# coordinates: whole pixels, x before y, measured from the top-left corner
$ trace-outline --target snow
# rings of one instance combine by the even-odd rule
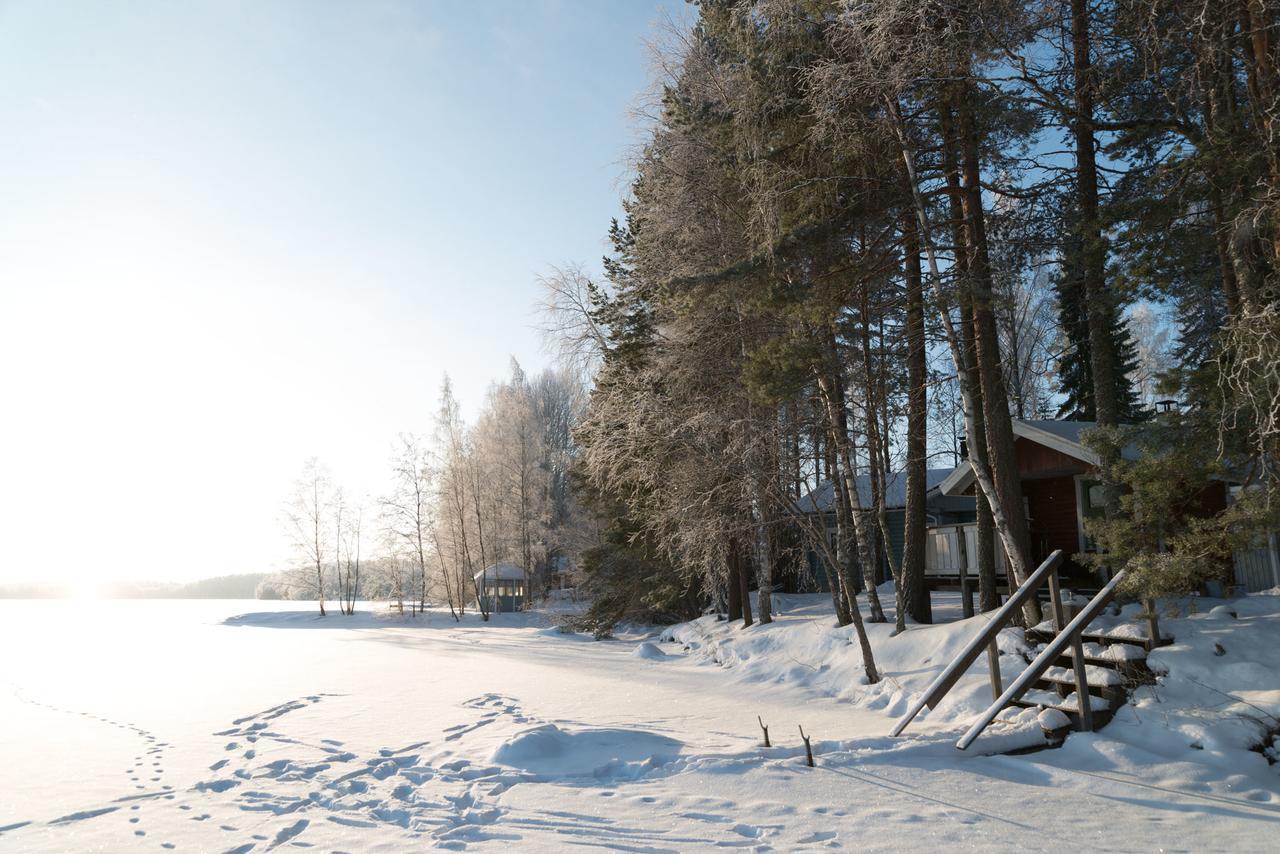
[[[474,574],[476,581],[486,577],[489,581],[510,580],[525,580],[527,574],[523,568],[512,564],[493,564]]]
[[[543,724],[519,732],[498,746],[489,757],[491,762],[530,772],[545,780],[569,777],[590,776],[598,779],[635,778],[649,770],[661,768],[671,763],[680,752],[682,743],[668,736],[637,730],[601,728],[581,728],[569,731],[552,724]]]
[[[648,660],[661,660],[669,657],[657,645],[649,641],[642,641],[635,646],[631,654],[631,657]]]
[[[1123,682],[1122,676],[1116,671],[1094,665],[1085,665],[1086,682],[1090,685],[1120,686]],[[1076,680],[1074,669],[1055,666],[1051,666],[1045,670],[1043,678],[1049,681],[1074,685]]]
[[[1070,718],[1061,710],[1054,708],[1046,708],[1039,712],[1037,718],[1040,725],[1046,732],[1051,732],[1065,729],[1070,726]]]
[[[1070,709],[1074,711],[1079,708],[1078,692],[1072,691],[1062,696],[1053,691],[1033,688],[1027,691],[1023,696],[1024,701],[1036,703],[1052,709]],[[1096,711],[1108,709],[1108,702],[1103,698],[1090,695],[1090,708]]]
[[[778,620],[746,630],[708,616],[667,630],[600,642],[555,630],[553,614],[501,614],[486,624],[471,614],[459,625],[438,609],[416,618],[379,609],[320,618],[299,602],[0,602],[0,757],[0,850],[285,850],[401,851],[410,848],[555,851],[584,846],[626,851],[870,849],[949,846],[964,849],[1272,850],[1280,819],[1280,774],[1267,761],[1280,705],[1280,597],[1253,596],[1232,601],[1238,620],[1202,613],[1161,620],[1176,641],[1149,654],[1163,675],[1098,734],[1073,733],[1061,748],[1014,756],[1000,752],[1039,745],[1062,719],[1052,710],[1008,710],[968,752],[954,749],[955,736],[991,700],[983,657],[938,708],[921,715],[900,739],[886,736],[898,715],[977,628],[980,617],[890,635],[891,626],[869,626],[884,680],[868,686],[852,630],[833,628],[828,597],[778,596]],[[1018,631],[999,638],[1006,684],[1028,649]],[[806,768],[797,727],[812,735],[817,768]],[[938,615],[953,618],[959,604],[939,596]],[[773,747],[764,749],[756,715],[769,726]],[[1136,619],[1130,608],[1115,623]]]

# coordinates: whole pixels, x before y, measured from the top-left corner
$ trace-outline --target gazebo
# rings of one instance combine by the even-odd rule
[[[476,586],[489,601],[493,612],[498,613],[524,610],[526,599],[526,573],[523,568],[512,564],[494,564],[475,574]]]

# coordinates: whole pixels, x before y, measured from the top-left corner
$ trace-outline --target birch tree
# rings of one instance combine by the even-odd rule
[[[325,600],[326,596],[325,569],[327,562],[337,560],[337,550],[329,551],[334,547],[333,515],[333,484],[327,469],[317,457],[307,459],[295,484],[294,491],[284,511],[285,528],[296,555],[297,563],[292,575],[296,587],[307,592],[317,600],[320,616],[326,616]]]

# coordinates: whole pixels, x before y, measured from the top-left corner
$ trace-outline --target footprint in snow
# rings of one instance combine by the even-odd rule
[[[838,833],[834,831],[817,831],[802,839],[798,840],[798,844],[812,844],[834,840],[838,837]]]
[[[280,845],[293,839],[303,832],[309,825],[309,821],[305,819],[299,819],[298,821],[286,828],[278,832],[272,842],[271,847],[275,847]]]

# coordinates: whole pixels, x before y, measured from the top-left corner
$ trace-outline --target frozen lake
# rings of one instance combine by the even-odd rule
[[[1213,794],[1158,791],[1140,781],[1054,767],[1052,753],[1023,757],[961,755],[922,726],[918,738],[887,745],[888,716],[789,687],[743,683],[730,671],[676,654],[636,655],[636,641],[593,642],[504,615],[491,624],[456,625],[445,613],[401,621],[384,614],[314,619],[310,604],[250,601],[0,601],[0,722],[0,850],[141,850],[262,851],[278,848],[398,851],[412,845],[460,850],[560,850],[581,844],[619,850],[899,848],[906,843],[1061,850],[1105,846],[1249,849],[1280,830],[1280,813],[1264,803],[1253,809]],[[794,731],[797,722],[813,733],[824,759],[817,770],[804,768]],[[782,749],[760,750],[756,714],[770,723]]]

